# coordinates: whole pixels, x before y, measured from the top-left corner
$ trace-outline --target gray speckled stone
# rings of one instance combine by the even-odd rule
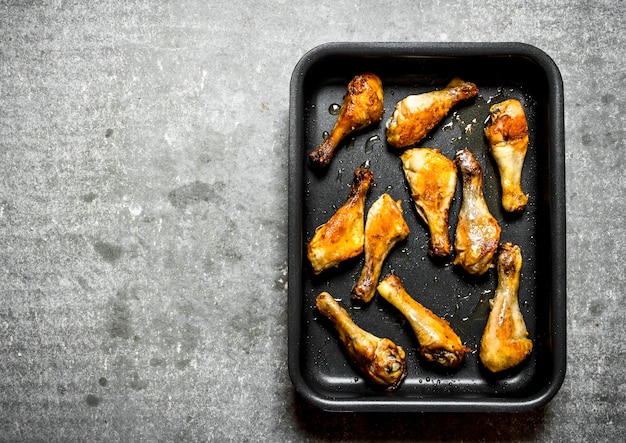
[[[257,7],[253,2],[136,2],[0,2],[0,374],[0,440],[211,440],[215,441],[440,440],[612,441],[626,431],[626,390],[623,384],[625,285],[621,254],[626,247],[625,165],[626,41],[624,3],[618,0],[598,2],[402,2],[348,3],[320,1],[303,4],[276,0]],[[287,374],[286,300],[287,140],[289,79],[295,64],[308,49],[327,41],[523,41],[538,46],[552,56],[561,70],[565,84],[568,253],[568,374],[557,398],[540,410],[521,414],[372,415],[322,413],[295,396]]]

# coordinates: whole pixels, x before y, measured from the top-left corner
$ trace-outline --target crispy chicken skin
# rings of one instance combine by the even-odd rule
[[[379,284],[377,288],[379,294],[403,314],[410,324],[417,338],[419,345],[418,351],[427,361],[436,363],[442,366],[452,368],[460,366],[464,359],[466,353],[472,351],[464,345],[460,338],[453,330],[447,321],[441,318],[412,298],[406,291],[398,277],[394,275],[387,275]]]
[[[364,128],[382,120],[384,93],[381,79],[373,73],[365,73],[355,77],[349,82],[345,96],[336,121],[328,137],[313,151],[309,155],[310,161],[320,169],[326,168],[329,164],[337,147],[344,138],[353,132]]]
[[[375,178],[370,170],[363,168],[357,168],[354,172],[353,181],[350,192],[346,201],[327,222],[317,228],[313,237],[307,247],[307,256],[316,275],[327,269],[338,265],[342,262],[363,253],[364,237],[364,219],[366,195]]]
[[[365,262],[359,279],[352,289],[352,297],[367,303],[371,300],[375,293],[384,260],[396,243],[406,238],[409,233],[409,228],[404,219],[400,202],[392,199],[389,194],[385,193],[373,203],[368,213],[365,228],[365,238],[364,242]]]
[[[483,194],[483,176],[481,166],[469,150],[463,149],[456,154],[455,161],[462,176],[463,197],[459,213],[454,245],[456,254],[453,264],[462,266],[465,271],[473,275],[481,275],[491,268],[493,259],[499,244],[501,229],[497,221],[490,212]]]
[[[456,189],[457,171],[455,163],[442,154],[439,149],[423,148],[408,149],[400,156],[403,169],[411,190],[412,196],[417,212],[428,226],[431,236],[430,240],[429,255],[437,257],[444,257],[450,255],[452,250],[448,224],[449,209]]]
[[[386,124],[386,134],[388,143],[393,146],[399,148],[407,147],[417,143],[425,137],[449,112],[455,105],[464,100],[474,97],[479,93],[476,85],[456,77],[449,82],[447,86],[443,89],[415,95],[411,95],[398,102],[392,115]]]
[[[498,275],[498,283],[494,297],[490,302],[491,311],[482,337],[479,355],[482,364],[489,370],[493,372],[503,371],[514,367],[520,363],[532,352],[533,342],[527,338],[528,334],[522,314],[519,307],[518,294],[522,261],[520,247],[508,242],[502,244],[499,248],[497,263]]]
[[[514,99],[510,99],[494,105],[490,107],[490,122],[485,129],[485,135],[489,143],[489,149],[497,164],[499,170],[502,190],[502,206],[508,212],[516,212],[523,211],[528,201],[528,197],[521,188],[521,178],[524,161],[528,146],[528,128],[524,110],[520,102]]]
[[[335,328],[350,357],[364,374],[377,384],[384,386],[390,391],[397,389],[405,378],[407,373],[406,358],[404,350],[388,338],[380,338],[364,330],[354,323],[347,311],[327,292],[321,292],[316,299],[316,308],[331,321]]]

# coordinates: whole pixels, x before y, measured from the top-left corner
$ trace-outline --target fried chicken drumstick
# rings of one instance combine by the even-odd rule
[[[357,168],[354,172],[352,187],[346,201],[327,222],[317,228],[313,237],[307,247],[307,256],[316,275],[362,253],[364,242],[364,217],[366,196],[370,187],[374,180],[373,172],[364,168]]]
[[[523,211],[528,201],[528,197],[523,191],[521,185],[521,178],[524,161],[528,146],[528,127],[524,111],[520,102],[514,99],[510,99],[494,105],[490,107],[490,122],[485,129],[485,135],[489,143],[489,149],[497,164],[499,171],[502,190],[502,206],[508,212],[516,212]]]
[[[448,218],[450,206],[456,189],[457,169],[453,161],[444,156],[438,149],[422,148],[407,149],[400,157],[404,172],[410,187],[415,207],[419,215],[428,226],[431,236],[430,241],[429,254],[436,257],[444,257],[450,255],[452,250],[448,226]]]
[[[481,166],[469,150],[463,149],[456,154],[455,161],[462,176],[463,186],[463,196],[458,218],[454,245],[456,254],[453,264],[462,266],[465,271],[473,275],[481,275],[491,268],[493,259],[499,244],[501,229],[497,221],[490,212],[483,194],[483,176]]]
[[[382,120],[384,92],[381,79],[373,73],[365,73],[355,77],[349,82],[345,96],[336,121],[328,137],[313,151],[309,155],[310,160],[317,168],[322,169],[328,166],[337,147],[344,138],[353,132],[364,128]]]
[[[528,334],[522,314],[519,307],[518,295],[522,258],[519,246],[508,242],[502,244],[499,248],[497,263],[498,275],[498,283],[494,297],[490,302],[491,311],[482,337],[479,355],[481,362],[489,371],[496,372],[507,370],[521,363],[530,353],[533,347],[533,342],[527,338]]]
[[[410,324],[417,338],[419,345],[418,351],[427,361],[436,363],[442,366],[452,368],[460,366],[464,359],[466,353],[472,351],[463,344],[460,338],[452,329],[447,321],[441,318],[415,300],[407,293],[398,277],[394,275],[387,275],[379,284],[377,288],[379,294],[403,314]]]
[[[373,203],[368,213],[365,228],[365,238],[364,242],[365,262],[359,279],[352,290],[352,297],[367,303],[371,300],[375,293],[384,260],[396,243],[406,238],[409,233],[409,228],[403,217],[400,201],[395,201],[386,193]]]
[[[407,147],[417,143],[425,137],[449,112],[455,105],[464,100],[474,97],[479,93],[476,84],[464,81],[457,77],[451,80],[445,88],[421,94],[411,95],[398,102],[392,115],[386,124],[386,134],[388,143],[393,146],[399,148]]]
[[[316,303],[317,309],[332,322],[350,357],[367,377],[376,383],[386,387],[389,391],[397,389],[404,379],[407,373],[406,358],[404,350],[388,338],[380,338],[364,330],[355,324],[345,309],[327,292],[322,292],[317,296]]]

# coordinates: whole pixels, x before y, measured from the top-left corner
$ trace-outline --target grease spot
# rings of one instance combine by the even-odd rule
[[[130,387],[135,390],[142,390],[147,388],[148,386],[148,381],[144,380],[140,380],[139,376],[137,372],[133,372],[131,380]]]
[[[108,128],[105,132],[105,136],[106,138],[110,138],[113,135],[114,131],[112,128]]]
[[[601,103],[605,105],[613,103],[615,100],[616,99],[614,95],[610,94],[606,94],[601,97]]]
[[[117,261],[123,254],[123,249],[119,246],[106,242],[100,241],[96,241],[93,246],[96,252],[106,261],[111,263]]]
[[[108,381],[105,377],[101,377],[98,381],[99,385],[103,387],[106,387],[108,385]]]
[[[190,205],[196,204],[203,201],[208,202],[218,201],[222,199],[222,194],[225,187],[224,183],[218,182],[212,185],[199,181],[194,182],[180,187],[173,190],[168,194],[168,198],[171,204],[176,208],[183,209]]]
[[[149,362],[150,366],[155,367],[162,367],[166,366],[166,362],[165,359],[160,358],[156,357],[152,357]]]
[[[127,340],[133,337],[133,330],[131,325],[132,323],[130,306],[128,302],[128,294],[120,289],[117,293],[115,298],[111,302],[111,306],[109,331],[111,338],[119,338]]]
[[[589,313],[596,317],[601,315],[602,314],[603,314],[606,309],[605,305],[600,301],[594,300],[593,299],[590,303],[589,308]]]
[[[191,360],[189,359],[184,359],[177,362],[176,363],[176,368],[181,371],[186,369],[189,365]]]
[[[93,202],[97,197],[97,194],[93,193],[94,192],[90,192],[86,194],[85,194],[80,197],[83,202],[89,203]]]
[[[93,407],[97,407],[101,403],[101,399],[98,397],[92,394],[88,394],[85,399],[85,403],[86,402],[88,406]]]

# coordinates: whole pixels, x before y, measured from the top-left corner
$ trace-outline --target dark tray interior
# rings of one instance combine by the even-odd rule
[[[295,69],[291,84],[289,227],[289,371],[297,391],[314,404],[326,410],[407,411],[517,411],[530,409],[546,403],[559,390],[565,371],[565,240],[562,85],[558,69],[544,53],[531,46],[520,44],[328,44],[306,54]],[[495,268],[480,278],[472,278],[451,265],[451,260],[436,262],[427,256],[429,233],[417,216],[399,158],[400,150],[387,146],[384,123],[392,113],[396,102],[409,95],[441,88],[455,75],[478,84],[479,96],[456,107],[418,146],[435,147],[451,159],[462,148],[468,147],[483,166],[484,192],[489,208],[502,227],[501,241],[511,241],[521,246],[523,262],[519,301],[535,349],[525,363],[507,373],[494,376],[480,366],[477,353],[497,281]],[[323,223],[346,201],[354,169],[368,162],[376,180],[367,198],[366,211],[383,192],[403,201],[402,205],[411,233],[405,241],[397,245],[385,261],[381,277],[390,272],[399,276],[410,295],[448,321],[472,351],[460,369],[446,373],[424,364],[415,353],[416,341],[408,323],[378,294],[367,307],[351,302],[350,291],[363,265],[363,255],[314,277],[304,251],[317,226]],[[365,380],[351,364],[331,325],[313,308],[316,295],[327,290],[346,307],[357,324],[376,335],[391,338],[407,351],[408,376],[399,390],[389,394]],[[520,216],[507,215],[501,208],[499,179],[495,162],[490,158],[483,132],[490,105],[508,98],[520,99],[527,115],[530,142],[523,173],[523,188],[529,196],[529,205]],[[329,107],[341,104],[347,84],[355,74],[371,71],[382,77],[385,95],[383,122],[353,135],[340,146],[325,174],[316,173],[308,163],[307,154],[319,145],[336,120]],[[460,177],[450,213],[450,233],[453,240],[461,198]]]

